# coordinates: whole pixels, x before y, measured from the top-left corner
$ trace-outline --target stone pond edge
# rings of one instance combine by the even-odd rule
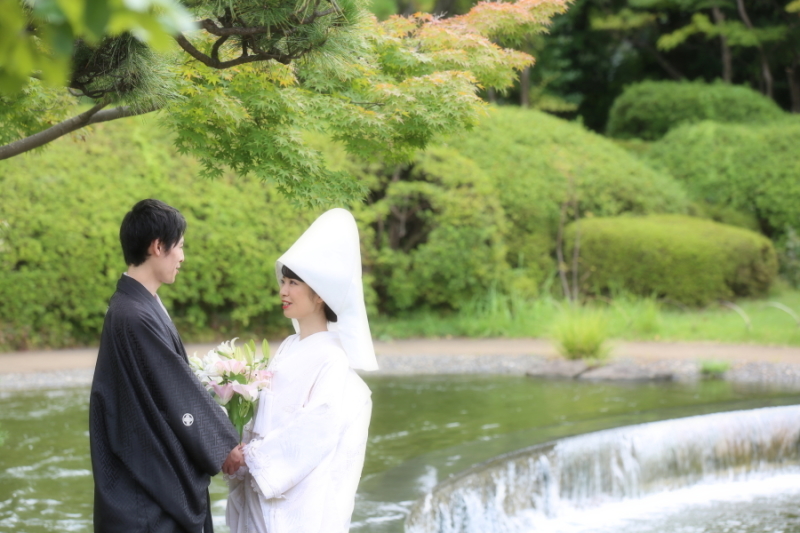
[[[651,360],[645,361],[626,358],[615,359],[602,365],[588,365],[584,362],[534,355],[393,355],[378,355],[380,370],[361,374],[375,376],[483,374],[490,375],[525,375],[536,378],[585,381],[636,382],[666,381],[689,382],[710,378],[739,383],[761,384],[800,389],[800,364],[763,362],[730,363],[729,368],[723,372],[703,373],[703,365],[700,361],[686,360]],[[48,372],[0,373],[0,391],[17,391],[74,387],[84,387],[91,384],[93,368],[82,368]]]

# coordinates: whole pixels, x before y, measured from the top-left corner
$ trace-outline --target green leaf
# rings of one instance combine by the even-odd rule
[[[262,355],[264,360],[267,361],[271,358],[270,352],[270,347],[268,342],[266,338],[262,340]]]
[[[110,19],[111,11],[108,0],[86,0],[86,8],[84,14],[84,23],[88,31],[92,33],[95,40],[99,40],[102,37]]]
[[[84,33],[84,10],[86,5],[84,0],[55,0],[68,26],[72,32],[79,35]]]

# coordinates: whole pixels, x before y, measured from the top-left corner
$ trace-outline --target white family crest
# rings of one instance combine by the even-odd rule
[[[188,427],[192,425],[194,421],[194,418],[192,414],[188,413],[185,413],[182,418],[183,424]]]

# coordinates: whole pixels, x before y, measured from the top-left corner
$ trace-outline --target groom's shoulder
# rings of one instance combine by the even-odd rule
[[[122,292],[118,291],[112,297],[109,302],[109,306],[106,315],[106,321],[134,324],[153,322],[155,318],[151,309],[145,303]]]

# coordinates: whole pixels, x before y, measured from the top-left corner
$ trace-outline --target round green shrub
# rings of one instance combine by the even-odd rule
[[[712,83],[677,81],[646,81],[629,86],[614,102],[609,112],[607,132],[612,137],[654,140],[659,139],[670,130],[678,126],[708,120],[732,123],[765,123],[787,116],[773,100],[747,87],[722,83]]]
[[[199,164],[193,159],[176,154],[169,139],[156,125],[135,119],[98,125],[87,143],[62,138],[41,154],[0,162],[0,188],[3,200],[0,210],[0,347],[18,348],[96,343],[109,299],[125,266],[118,239],[120,220],[138,199],[156,197],[180,209],[188,221],[185,246],[186,260],[176,283],[158,291],[181,331],[188,334],[217,330],[218,334],[287,327],[279,308],[273,264],[313,219],[313,214],[295,209],[271,187],[250,180],[227,177],[216,181],[198,180]]]
[[[474,130],[448,139],[447,144],[473,160],[489,177],[498,191],[501,203],[509,223],[507,262],[516,269],[525,269],[527,277],[540,284],[555,272],[554,251],[562,204],[569,199],[573,191],[577,197],[580,215],[614,216],[626,213],[641,215],[656,213],[685,213],[689,203],[681,185],[666,173],[657,171],[608,139],[588,131],[578,124],[566,121],[541,112],[516,108],[501,107],[492,109],[490,115]],[[573,219],[573,212],[566,215]]]
[[[579,276],[582,293],[595,295],[622,292],[665,298],[688,305],[707,305],[717,299],[763,295],[777,276],[777,256],[771,241],[758,233],[706,220],[680,215],[657,215],[644,217],[617,217],[584,219],[566,228],[565,251],[571,257],[577,234],[579,243]]]
[[[658,140],[670,130],[680,125],[708,120],[726,123],[763,123],[780,119],[786,115],[774,101],[747,87],[718,83],[708,84],[701,82],[647,81],[629,86],[614,102],[610,111],[606,134],[613,137]]]
[[[800,230],[800,132],[800,119],[788,119],[772,124],[756,126],[735,125],[707,122],[675,129],[651,147],[647,157],[657,166],[664,169],[684,184],[690,196],[697,201],[722,208],[730,208],[754,216],[762,232],[774,239],[780,239],[790,226]]]

